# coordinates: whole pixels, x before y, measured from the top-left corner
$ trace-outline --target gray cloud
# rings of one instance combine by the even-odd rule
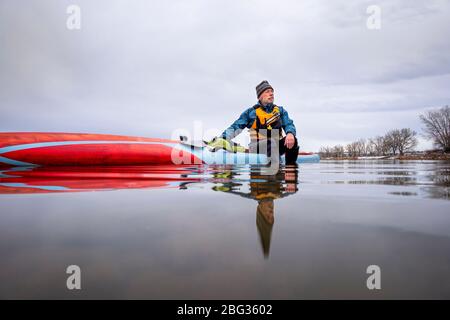
[[[304,149],[317,150],[323,144],[349,142],[354,139],[380,134],[391,128],[408,127],[420,131],[418,115],[428,107],[439,107],[449,103],[450,43],[445,33],[449,28],[450,1],[377,1],[382,10],[382,29],[377,31],[366,29],[366,8],[372,1],[254,1],[131,1],[28,1],[26,6],[8,0],[0,2],[0,95],[0,131],[46,131],[95,132],[160,137],[169,137],[175,128],[192,129],[194,120],[202,121],[204,128],[224,129],[245,109],[255,102],[254,86],[263,79],[267,79],[275,86],[277,103],[285,106],[296,123]],[[70,31],[66,28],[66,6],[77,3],[81,9],[82,30]]]

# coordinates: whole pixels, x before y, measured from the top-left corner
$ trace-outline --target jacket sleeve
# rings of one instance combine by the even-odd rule
[[[296,136],[296,128],[294,124],[292,119],[290,119],[290,118],[287,111],[283,108],[281,108],[281,112],[282,126],[286,134],[291,133],[295,136]]]
[[[247,127],[251,119],[249,113],[250,109],[248,109],[242,113],[239,118],[230,125],[221,135],[221,137],[227,140],[230,140],[241,133],[243,129]]]

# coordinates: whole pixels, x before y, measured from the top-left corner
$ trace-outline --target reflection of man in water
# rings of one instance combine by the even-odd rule
[[[216,191],[222,191],[238,195],[256,200],[258,203],[256,210],[256,224],[265,258],[269,257],[272,230],[274,223],[274,200],[288,196],[298,191],[297,184],[298,176],[297,165],[292,166],[287,166],[274,175],[261,175],[258,167],[252,167],[249,185],[250,189],[247,193],[240,191],[245,185],[242,183],[237,183],[233,181],[234,173],[230,170],[220,171],[214,176],[222,178],[226,177],[231,180],[212,188]]]
[[[259,200],[256,212],[256,223],[260,238],[263,251],[265,257],[268,258],[269,254],[270,248],[271,235],[274,222],[274,203],[273,199],[269,199],[265,200]]]

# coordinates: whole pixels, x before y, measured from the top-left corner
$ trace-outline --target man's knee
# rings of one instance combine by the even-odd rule
[[[294,136],[295,141],[294,145],[292,149],[297,148],[297,150],[299,146],[298,145],[298,141],[297,137]]]

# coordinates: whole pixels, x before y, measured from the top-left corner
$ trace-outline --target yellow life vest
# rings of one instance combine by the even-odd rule
[[[261,106],[257,108],[255,106],[256,117],[250,129],[250,135],[251,141],[256,141],[262,139],[267,139],[267,136],[258,131],[261,129],[271,130],[274,129],[282,129],[281,122],[281,118],[280,111],[278,106],[275,105],[270,113],[266,112]],[[280,139],[282,135],[280,131]]]

